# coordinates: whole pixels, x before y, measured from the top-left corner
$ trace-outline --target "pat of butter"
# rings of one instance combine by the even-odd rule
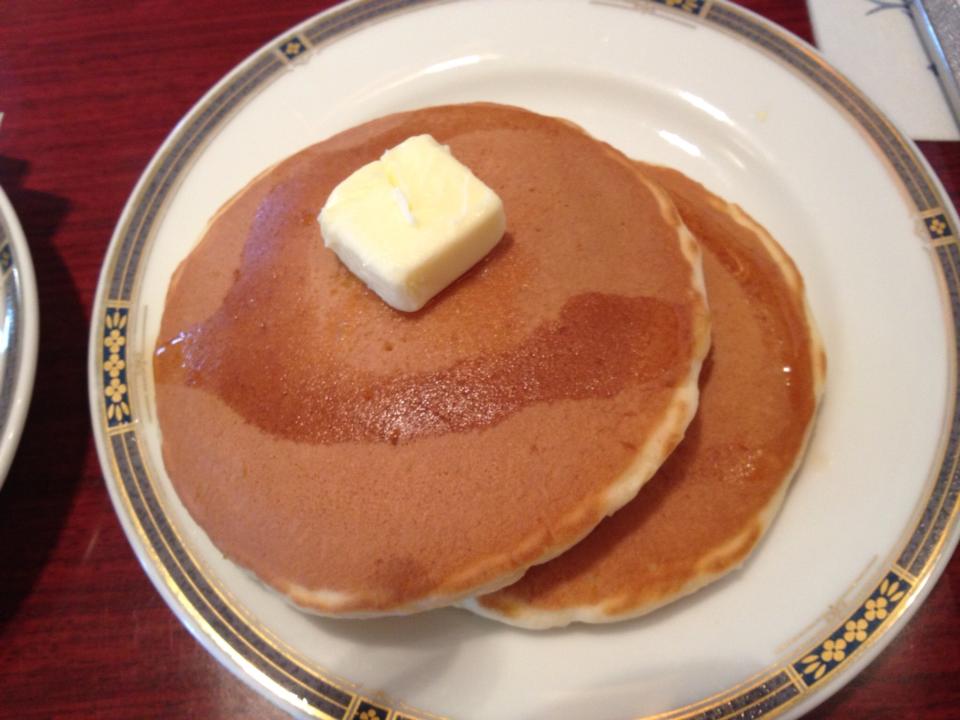
[[[501,199],[430,135],[418,135],[385,152],[380,159],[363,166],[335,187],[318,217],[325,245],[333,250],[346,267],[391,306],[401,311],[415,312],[487,254],[500,240],[507,225]]]

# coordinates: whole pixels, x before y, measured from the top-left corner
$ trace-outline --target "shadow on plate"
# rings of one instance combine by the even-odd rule
[[[388,671],[378,686],[390,688],[402,687],[412,691],[435,684],[445,671],[469,646],[471,641],[487,636],[492,632],[503,632],[504,628],[463,610],[452,608],[443,608],[413,615],[356,620],[311,618],[323,633],[348,641],[356,657],[343,658],[339,666],[344,667],[362,666],[371,653],[378,654],[395,652],[404,654],[404,661],[396,664],[395,671]]]

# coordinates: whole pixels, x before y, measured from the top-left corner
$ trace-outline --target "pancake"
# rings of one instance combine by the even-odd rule
[[[312,146],[263,173],[223,207],[171,280],[154,357],[155,392],[166,472],[187,510],[223,553],[304,608],[324,614],[358,616],[418,611],[501,587],[577,542],[609,514],[630,500],[678,443],[698,404],[697,376],[710,339],[698,247],[666,196],[623,156],[565,122],[507,106],[480,104],[432,108],[380,118]],[[502,197],[508,218],[507,233],[493,252],[416,314],[396,312],[368,290],[323,245],[315,217],[335,184],[403,139],[429,132]]]
[[[683,219],[702,245],[704,271],[712,315],[712,349],[702,369],[700,407],[681,445],[633,501],[598,526],[584,541],[550,562],[531,569],[518,583],[466,603],[467,608],[510,624],[536,629],[559,626],[575,621],[608,622],[643,614],[700,588],[741,564],[763,535],[780,506],[810,434],[825,375],[825,356],[805,301],[802,278],[793,263],[772,237],[746,214],[673,169],[643,165],[641,169],[668,191]]]

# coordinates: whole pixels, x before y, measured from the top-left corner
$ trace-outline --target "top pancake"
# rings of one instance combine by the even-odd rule
[[[305,607],[322,613],[361,615],[426,609],[513,581],[528,567],[566,549],[634,495],[679,441],[697,405],[696,378],[710,339],[697,247],[663,192],[644,179],[624,157],[567,123],[511,107],[483,104],[432,108],[380,118],[310,147],[260,175],[221,210],[171,281],[155,354],[156,395],[165,467],[182,502],[222,552]],[[369,291],[324,247],[315,217],[336,183],[407,136],[430,133],[503,198],[509,225],[502,241],[487,257],[416,314],[398,313]]]
[[[571,550],[548,563],[531,569],[518,583],[468,603],[470,609],[512,624],[539,629],[576,621],[607,622],[642,614],[695,590],[740,564],[755,546],[773,518],[801,456],[811,428],[825,373],[825,356],[805,303],[802,279],[791,260],[765,230],[743,212],[672,169],[642,165],[643,171],[665,188],[704,250],[704,271],[712,315],[712,348],[703,369],[699,410],[682,443],[640,494]]]

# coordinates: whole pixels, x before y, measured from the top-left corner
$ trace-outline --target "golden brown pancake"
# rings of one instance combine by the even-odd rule
[[[223,553],[304,607],[321,613],[359,615],[420,610],[514,582],[525,569],[573,545],[610,513],[631,499],[677,444],[696,408],[698,371],[710,340],[698,248],[664,194],[623,157],[567,123],[511,107],[483,104],[432,108],[383,118],[332,137],[287,159],[252,182],[216,216],[199,245],[175,272],[166,302],[153,369],[165,467],[185,507]],[[483,261],[416,314],[397,312],[368,290],[324,247],[315,218],[335,183],[406,137],[431,133],[503,198],[509,225],[503,240]]]
[[[530,628],[554,627],[574,621],[606,622],[642,614],[699,588],[742,563],[764,533],[780,505],[810,433],[825,374],[825,358],[805,302],[802,279],[791,260],[765,230],[740,210],[674,170],[641,164],[642,170],[664,187],[704,250],[704,270],[712,316],[712,350],[703,367],[699,410],[680,446],[638,496],[565,554],[532,569],[516,584],[466,603],[470,609],[506,622]]]

